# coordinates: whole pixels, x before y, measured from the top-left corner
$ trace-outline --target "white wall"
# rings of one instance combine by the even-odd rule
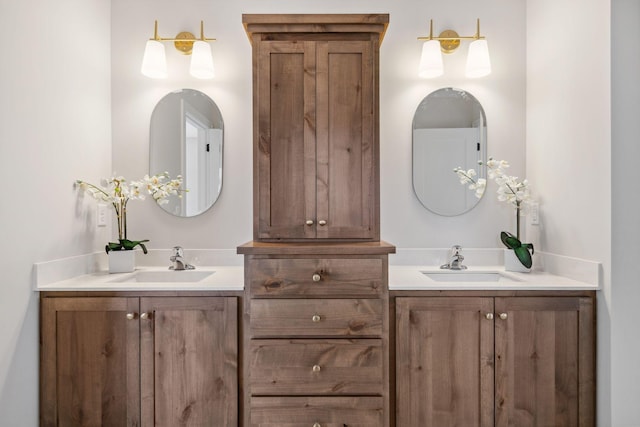
[[[611,417],[610,350],[611,282],[610,278],[611,193],[610,52],[610,0],[533,0],[527,2],[527,141],[526,146],[527,174],[539,199],[541,225],[528,227],[528,234],[538,250],[602,262],[604,291],[598,294],[598,426],[625,426],[625,424],[612,424]]]
[[[455,243],[470,247],[495,247],[499,245],[499,230],[513,228],[516,221],[510,208],[497,202],[492,190],[469,215],[449,218],[440,217],[424,209],[412,191],[411,170],[411,125],[415,109],[424,97],[440,87],[453,86],[468,90],[483,104],[487,116],[490,154],[511,160],[515,175],[524,172],[525,106],[524,2],[454,0],[435,3],[413,0],[391,2],[384,0],[331,0],[302,3],[298,0],[223,2],[212,3],[207,0],[186,0],[178,6],[175,2],[144,0],[137,1],[113,0],[113,128],[114,170],[128,177],[136,178],[147,173],[149,119],[155,105],[166,93],[178,88],[198,89],[208,94],[220,107],[225,123],[224,181],[221,197],[212,209],[198,217],[189,219],[172,217],[149,202],[135,202],[129,205],[129,238],[150,238],[149,248],[165,248],[178,244],[188,248],[234,248],[252,238],[252,102],[251,47],[241,22],[241,13],[390,13],[390,24],[381,48],[381,196],[382,238],[401,247],[449,247]],[[463,72],[468,43],[464,43],[459,52],[445,59],[446,77],[430,80],[417,79],[417,70],[421,45],[415,38],[428,34],[428,18],[434,19],[435,32],[454,27],[462,36],[475,34],[476,17],[481,19],[482,33],[488,38],[495,72],[491,76],[477,80],[464,79]],[[199,31],[199,20],[205,20],[205,35],[219,39],[212,45],[217,75],[214,80],[202,81],[189,77],[188,59],[167,44],[169,79],[157,81],[146,78],[139,73],[145,40],[152,36],[154,19],[159,21],[160,36],[171,37],[183,30]]]
[[[148,122],[155,103],[173,88],[194,88],[209,94],[219,106],[225,121],[225,172],[223,194],[213,208],[196,219],[173,218],[147,200],[130,204],[130,238],[151,238],[150,248],[165,248],[177,243],[189,248],[231,248],[251,239],[251,47],[241,25],[241,13],[391,13],[391,22],[381,50],[381,191],[382,237],[400,247],[447,247],[456,242],[468,247],[499,247],[498,231],[514,227],[513,213],[489,193],[474,211],[460,217],[442,218],[424,210],[413,194],[411,182],[411,123],[415,109],[425,95],[445,85],[469,90],[483,105],[487,114],[490,155],[511,161],[513,174],[525,175],[525,137],[528,175],[541,199],[542,227],[528,230],[542,250],[604,262],[605,301],[599,312],[599,425],[618,427],[637,425],[638,347],[629,340],[625,327],[634,323],[635,252],[623,252],[629,245],[620,245],[619,274],[610,286],[610,179],[608,33],[609,0],[565,0],[556,6],[554,1],[453,0],[446,2],[363,0],[329,0],[311,3],[294,0],[229,2],[150,0],[63,0],[53,3],[42,0],[0,1],[0,44],[11,58],[0,69],[0,182],[4,183],[0,219],[4,244],[0,250],[5,280],[0,288],[0,423],[4,427],[37,425],[37,299],[30,289],[32,263],[100,250],[111,230],[94,228],[94,204],[87,200],[78,202],[71,184],[76,177],[96,181],[114,171],[134,179],[146,174],[148,167]],[[420,46],[415,37],[428,33],[428,19],[433,17],[436,32],[451,27],[465,35],[474,33],[477,16],[490,45],[494,74],[477,81],[463,79],[464,51],[445,59],[446,76],[435,80],[416,79]],[[218,76],[212,81],[198,81],[187,76],[187,60],[167,47],[171,77],[165,81],[149,80],[138,74],[145,40],[152,35],[154,18],[159,20],[161,36],[172,36],[182,30],[198,31],[198,22],[203,18],[207,35],[219,39],[213,46]],[[615,123],[627,121],[614,141],[614,184],[634,179],[629,172],[637,138],[637,98],[622,97],[626,88],[618,86],[618,114],[634,107],[631,120],[621,114]],[[638,203],[621,188],[614,196],[615,235],[632,236]],[[638,28],[635,0],[611,0],[622,5],[617,20],[634,15],[637,20],[625,29]],[[631,69],[613,68],[627,84],[636,86],[637,64]],[[541,42],[556,43],[560,33],[568,45],[556,47],[563,53],[549,57]],[[25,34],[29,53],[16,49],[14,34]],[[615,364],[614,377],[610,380],[609,352]],[[615,397],[613,424],[608,391]],[[531,49],[526,83],[526,49]],[[617,307],[609,322],[609,305]],[[537,69],[555,65],[543,75]],[[627,61],[625,52],[618,53],[619,61]],[[558,21],[549,15],[549,10],[559,13]],[[584,50],[602,42],[602,49]],[[544,115],[547,108],[556,116]]]
[[[73,185],[75,178],[96,179],[107,174],[111,167],[110,80],[109,11],[109,0],[23,0],[19,2],[1,0],[0,50],[5,53],[0,70],[0,177],[1,192],[0,213],[2,283],[0,292],[0,425],[7,427],[37,426],[38,416],[38,298],[32,290],[32,265],[36,262],[92,252],[104,243],[108,229],[97,230],[91,226],[94,210],[77,199]]]
[[[621,427],[640,426],[640,344],[638,337],[638,305],[640,301],[640,287],[637,282],[640,275],[640,248],[632,242],[640,241],[640,227],[638,223],[638,212],[640,208],[640,192],[635,189],[637,165],[640,155],[640,86],[637,81],[640,74],[640,3],[636,0],[612,0],[612,214],[612,258],[611,315],[611,372],[613,425]]]

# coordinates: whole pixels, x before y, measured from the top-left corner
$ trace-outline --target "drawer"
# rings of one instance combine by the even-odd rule
[[[382,292],[384,283],[383,278],[383,262],[381,258],[351,259],[319,258],[321,259],[250,259],[249,264],[249,285],[252,296],[265,297],[320,296],[351,296],[378,297]]]
[[[378,337],[382,336],[383,314],[383,301],[379,299],[252,299],[251,303],[250,322],[250,334],[252,338],[283,337],[331,337],[335,336],[346,337]]]
[[[342,339],[327,340],[300,339],[296,340],[251,340],[250,349],[251,394],[256,395],[383,395],[383,366],[382,343],[380,339],[358,339],[354,340]]]
[[[251,397],[251,404],[250,427],[336,427],[340,426],[357,427],[385,427],[383,412],[383,399],[379,397]]]

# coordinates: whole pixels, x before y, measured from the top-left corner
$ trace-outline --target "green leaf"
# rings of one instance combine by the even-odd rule
[[[522,264],[524,266],[527,268],[531,268],[532,264],[532,259],[531,254],[529,251],[528,247],[522,246],[513,249],[517,257]]]
[[[105,250],[107,254],[108,253],[111,251],[123,250],[122,249],[122,244],[119,242],[110,242],[105,246]]]
[[[533,244],[529,243],[523,243],[522,246],[527,248],[533,256],[534,252],[534,249]]]
[[[119,242],[109,242],[105,247],[106,254],[111,251],[128,250],[133,250],[136,246],[140,246],[142,249],[144,254],[148,253],[147,249],[143,242],[147,242],[150,240],[134,241],[126,239],[119,239]]]
[[[506,247],[510,249],[515,249],[521,247],[521,242],[512,234],[504,231],[500,233],[501,240]]]

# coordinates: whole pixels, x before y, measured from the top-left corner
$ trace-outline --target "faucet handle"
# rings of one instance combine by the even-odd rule
[[[462,250],[462,246],[458,245],[453,245],[451,249],[451,254],[455,256],[456,255],[460,255]]]
[[[180,246],[174,246],[173,249],[173,256],[182,257],[183,257],[183,248]]]

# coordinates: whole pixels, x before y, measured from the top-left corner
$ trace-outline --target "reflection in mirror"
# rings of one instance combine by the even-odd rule
[[[223,122],[221,114],[216,104],[205,94],[196,90],[184,89],[169,93],[158,102],[151,116],[150,137],[150,176],[167,171],[172,178],[182,174],[184,188],[188,190],[181,198],[170,198],[170,203],[158,206],[175,216],[188,217],[199,215],[211,207],[219,196],[222,186]]]
[[[453,216],[462,214],[473,208],[480,200],[462,184],[454,170],[458,166],[465,170],[474,169],[478,171],[478,178],[486,178],[487,128],[484,110],[475,97],[463,90],[452,88],[444,88],[433,92],[423,99],[416,111],[413,121],[413,184],[415,193],[420,201],[428,210],[443,216]],[[484,165],[478,165],[479,160]]]

